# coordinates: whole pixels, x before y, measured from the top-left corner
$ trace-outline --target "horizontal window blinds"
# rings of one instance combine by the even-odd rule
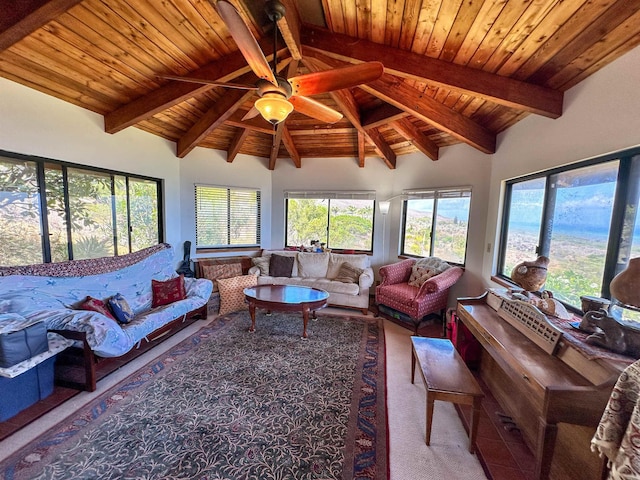
[[[284,199],[344,199],[367,200],[375,200],[375,191],[284,191]]]
[[[261,217],[260,190],[250,189],[212,186],[195,184],[196,234],[196,246],[214,248],[234,246],[260,246],[260,221]]]
[[[403,191],[403,195],[408,199],[424,199],[447,198],[456,198],[471,197],[471,187],[451,187],[453,188],[448,188],[424,190],[407,190]]]

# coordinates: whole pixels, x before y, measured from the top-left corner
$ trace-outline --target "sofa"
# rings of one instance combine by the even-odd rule
[[[361,310],[363,314],[367,315],[369,304],[369,292],[374,280],[374,274],[370,264],[369,256],[365,254],[345,254],[329,252],[304,252],[285,250],[263,250],[260,256],[252,258],[253,265],[247,273],[257,275],[257,285],[267,284],[308,286],[324,290],[329,293],[328,304],[334,306],[350,308]]]
[[[93,357],[108,358],[120,357],[150,341],[159,333],[184,324],[188,319],[207,318],[206,305],[212,290],[212,282],[205,279],[184,278],[184,282],[176,275],[173,248],[167,244],[160,244],[122,256],[15,267],[0,267],[0,315],[16,318],[25,318],[25,322],[39,320],[45,322],[48,330],[55,331],[75,340],[84,349],[90,349]],[[126,324],[95,307],[95,299],[100,304],[115,297],[124,299],[129,315]],[[181,288],[179,297],[158,300],[162,286],[169,283],[179,284]],[[95,373],[94,378],[87,381],[89,390],[95,389]]]

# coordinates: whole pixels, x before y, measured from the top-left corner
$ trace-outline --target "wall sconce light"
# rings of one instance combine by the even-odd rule
[[[388,214],[390,207],[390,202],[389,200],[379,201],[379,208],[382,215],[384,215]]]

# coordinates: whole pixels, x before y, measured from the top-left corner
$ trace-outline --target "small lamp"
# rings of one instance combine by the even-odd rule
[[[379,204],[380,211],[382,215],[387,215],[389,211],[390,207],[390,201],[386,200],[384,201],[380,201]]]
[[[292,104],[282,95],[278,93],[266,93],[254,103],[254,107],[259,111],[263,118],[274,125],[284,121],[294,108]]]

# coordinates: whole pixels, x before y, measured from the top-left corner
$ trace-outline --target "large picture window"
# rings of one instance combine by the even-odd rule
[[[453,264],[464,265],[466,256],[467,235],[470,209],[471,191],[469,187],[425,190],[406,191],[402,194],[408,198],[404,202],[401,248],[401,254],[405,255],[423,257],[434,256]]]
[[[0,264],[5,266],[95,258],[130,253],[163,241],[161,225],[161,180],[128,175],[123,173],[74,165],[51,160],[0,152]]]
[[[638,227],[638,197],[640,173],[640,153],[635,150],[508,181],[506,185],[498,274],[509,279],[513,267],[521,261],[535,259],[539,254],[550,258],[545,289],[553,292],[555,298],[577,308],[581,305],[580,296],[609,297],[608,285],[615,274],[623,270],[631,257],[640,255],[640,231]]]
[[[196,248],[260,247],[260,228],[261,220],[260,191],[255,189],[227,187],[223,186],[195,185],[196,217]]]
[[[351,250],[371,252],[373,243],[373,225],[375,192],[351,192],[337,191],[335,192],[285,192],[286,210],[286,247],[309,246],[311,241],[316,240],[326,244],[327,248],[338,250]]]

